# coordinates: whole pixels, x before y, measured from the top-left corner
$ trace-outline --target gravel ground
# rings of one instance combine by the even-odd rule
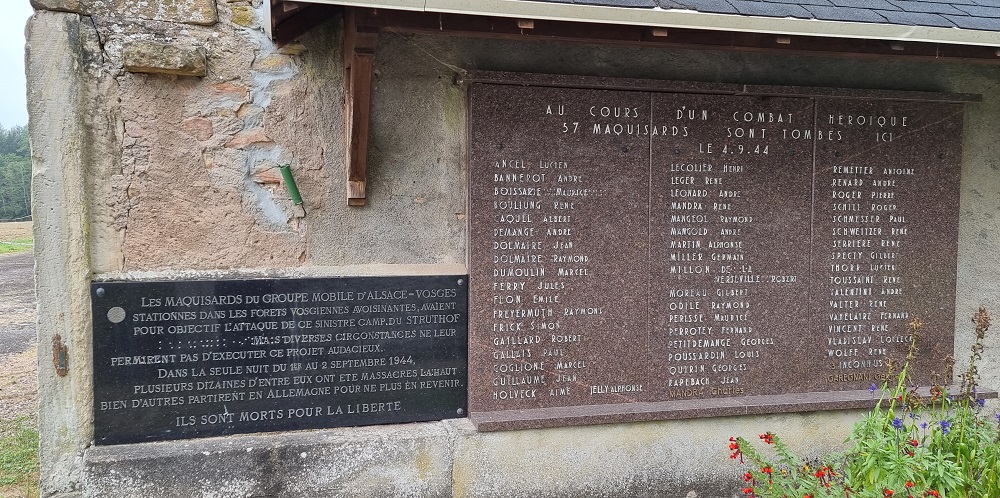
[[[26,415],[36,418],[37,406],[37,385],[35,320],[36,316],[33,277],[33,255],[29,252],[12,255],[0,255],[0,418],[8,419]]]
[[[33,346],[35,339],[35,325],[36,315],[33,276],[34,263],[32,253],[27,252],[10,255],[0,255],[0,357],[13,353],[19,353]]]
[[[30,416],[35,421],[37,414],[37,369],[36,365],[37,349],[33,347],[21,353],[0,356],[0,419],[12,419],[24,416]]]

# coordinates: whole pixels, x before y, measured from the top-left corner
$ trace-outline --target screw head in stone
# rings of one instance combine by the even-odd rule
[[[456,411],[456,412],[458,415],[462,415],[464,414],[464,410],[462,408],[458,408]]]
[[[458,279],[457,282],[458,285],[463,285],[464,283],[464,279]]]
[[[105,290],[102,288],[98,288],[96,291],[96,295],[99,297],[104,297],[105,295]]]

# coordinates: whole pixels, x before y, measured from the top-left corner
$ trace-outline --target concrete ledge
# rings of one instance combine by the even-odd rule
[[[383,496],[451,496],[451,438],[441,422],[268,434],[89,448],[84,457],[84,478],[87,497],[151,498],[186,497],[223,498]]]
[[[477,432],[468,418],[437,422],[361,427],[96,447],[87,450],[84,457],[84,497],[148,498],[187,497],[214,498],[435,497],[504,498],[515,496],[558,498],[608,497],[720,497],[737,495],[743,467],[728,458],[728,436],[753,435],[778,427],[787,441],[803,442],[809,446],[793,449],[809,457],[835,446],[845,438],[859,412],[846,411],[569,427],[486,433]]]

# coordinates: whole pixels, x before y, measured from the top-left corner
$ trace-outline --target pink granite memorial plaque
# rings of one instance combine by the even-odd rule
[[[486,73],[469,81],[470,253],[469,414],[481,431],[706,416],[859,407],[872,403],[866,388],[884,378],[886,357],[904,357],[912,318],[926,322],[923,345],[937,358],[951,352],[953,339],[958,200],[963,104],[973,96],[714,85]],[[916,380],[929,383],[932,364],[920,361]]]

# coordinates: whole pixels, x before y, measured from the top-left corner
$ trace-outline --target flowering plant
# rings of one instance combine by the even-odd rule
[[[751,497],[844,497],[848,498],[929,497],[948,498],[957,497],[1000,498],[1000,414],[990,417],[980,414],[985,401],[977,393],[978,378],[977,361],[981,359],[985,333],[990,325],[989,315],[982,307],[971,319],[976,327],[976,339],[972,347],[968,369],[960,376],[961,382],[957,393],[951,395],[937,380],[927,396],[921,396],[911,384],[909,370],[917,352],[916,344],[922,324],[916,319],[911,322],[911,344],[906,360],[896,374],[894,362],[889,362],[895,385],[891,390],[887,380],[882,387],[883,395],[873,410],[855,425],[847,441],[849,448],[845,453],[828,455],[812,465],[803,462],[773,433],[758,436],[775,457],[768,456],[744,438],[730,438],[731,457],[749,466],[744,476],[743,493]],[[879,387],[873,384],[869,390],[874,393]],[[949,371],[953,359],[947,358]]]

